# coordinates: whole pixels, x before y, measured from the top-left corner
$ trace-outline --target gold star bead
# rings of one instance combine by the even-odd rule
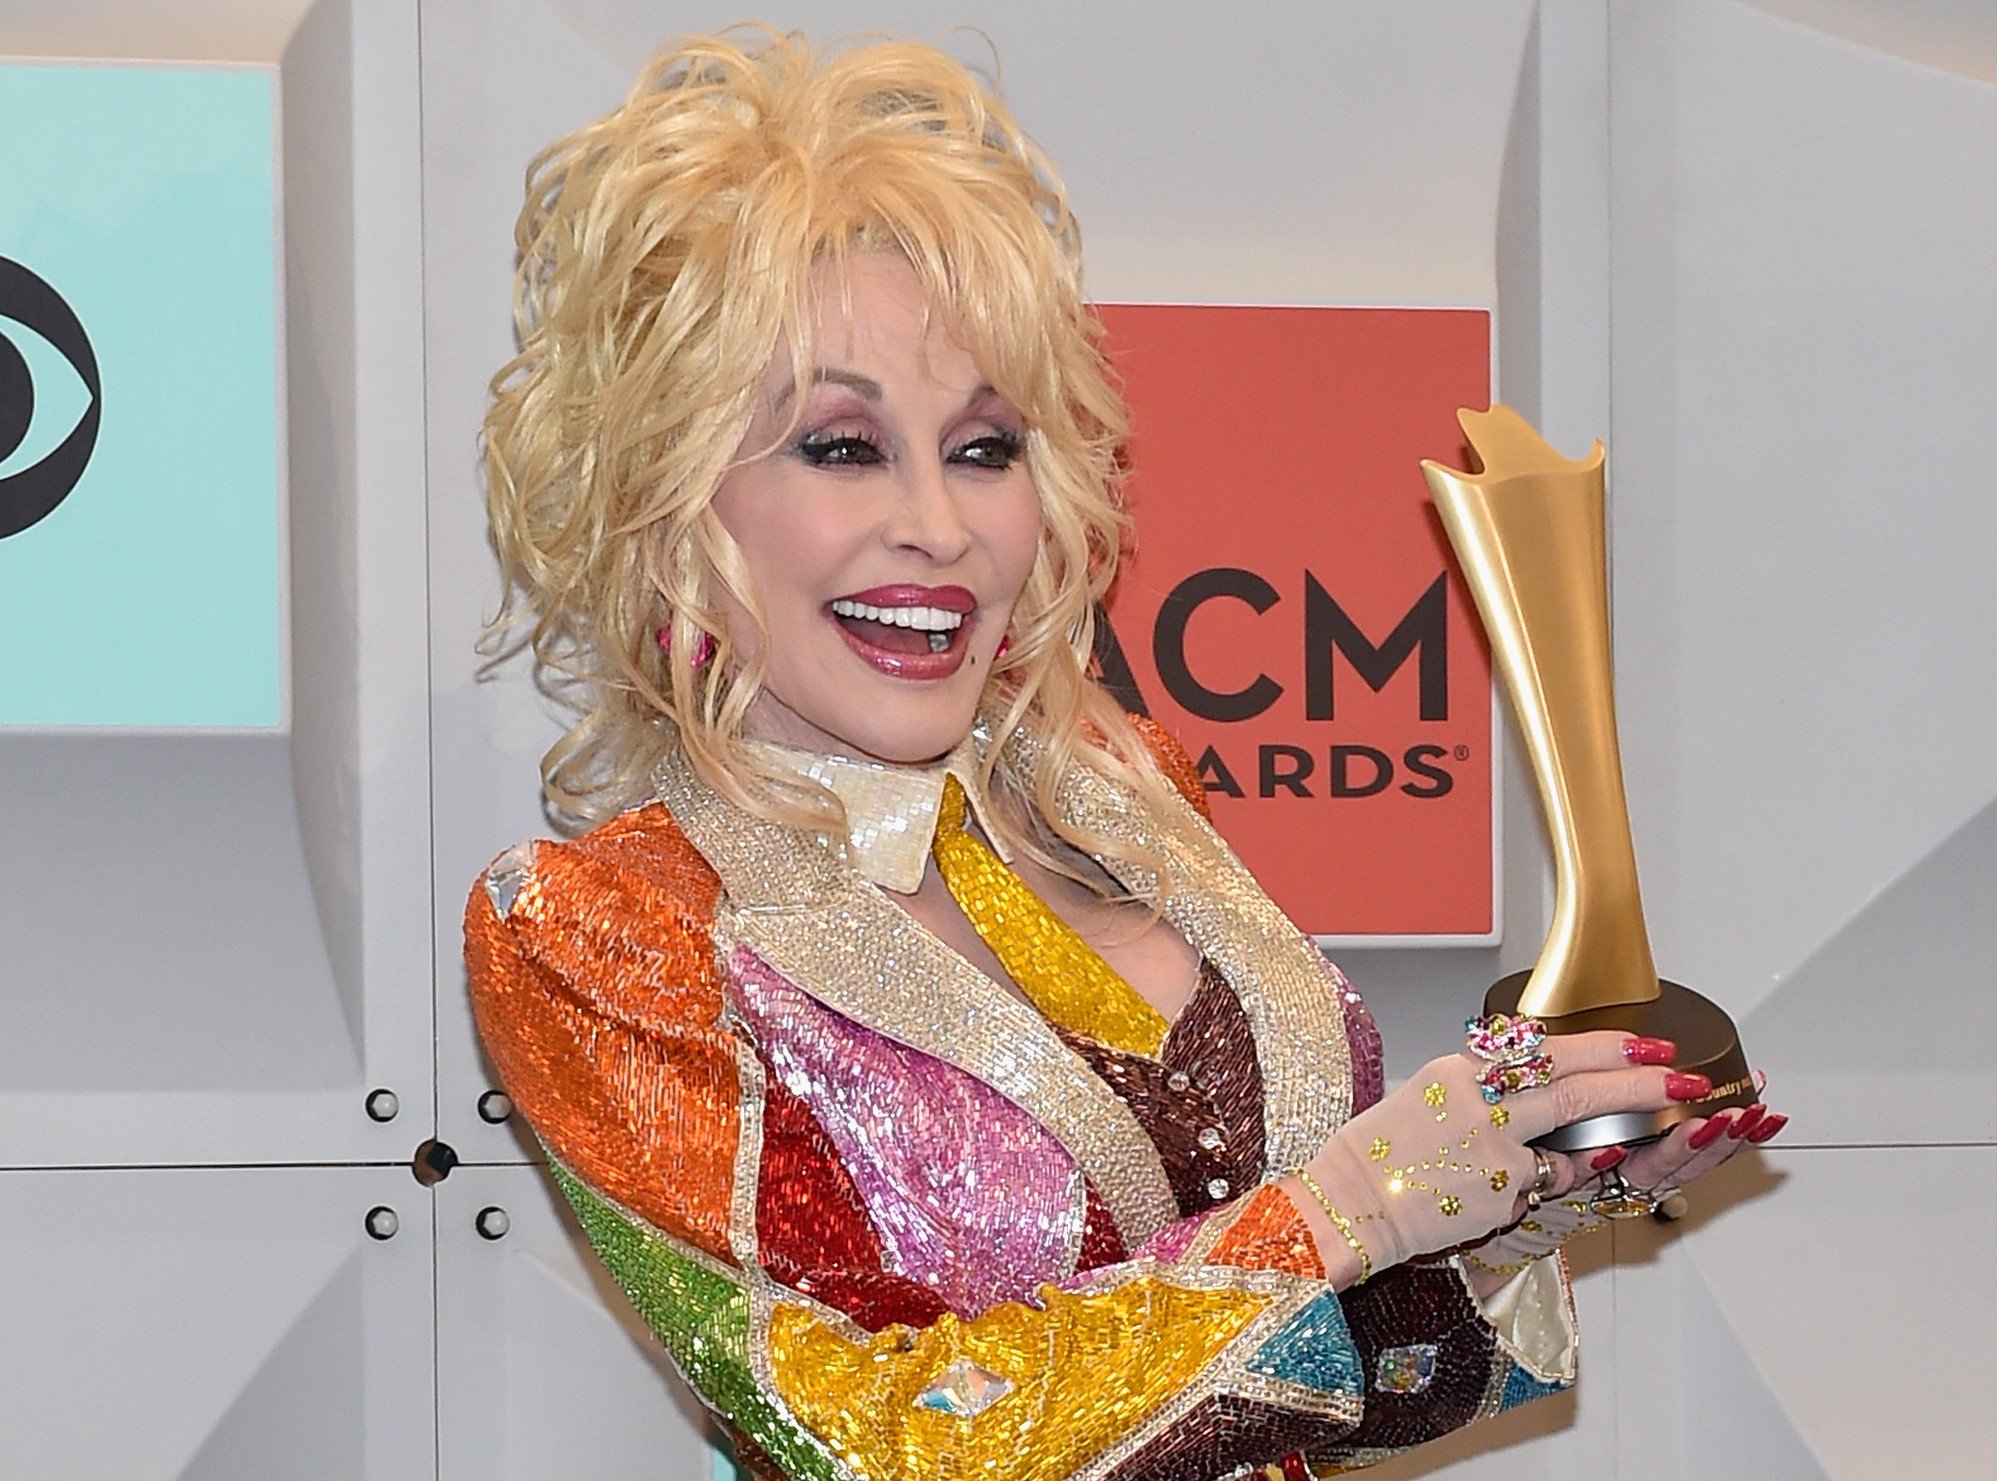
[[[1461,1212],[1461,1202],[1455,1195],[1445,1194],[1438,1197],[1438,1207],[1444,1216],[1454,1216]]]
[[[1503,1168],[1491,1173],[1490,1180],[1490,1186],[1495,1191],[1503,1191],[1509,1184],[1509,1172]]]
[[[1374,1138],[1370,1145],[1369,1154],[1373,1160],[1383,1160],[1391,1154],[1391,1143],[1385,1138]]]
[[[1508,1110],[1502,1104],[1491,1107],[1489,1114],[1490,1123],[1495,1127],[1501,1129],[1507,1125],[1510,1119]]]
[[[1446,1088],[1439,1082],[1432,1082],[1424,1089],[1424,1099],[1426,1104],[1433,1108],[1440,1108],[1446,1104]]]

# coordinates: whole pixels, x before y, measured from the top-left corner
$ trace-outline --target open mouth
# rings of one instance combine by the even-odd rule
[[[950,677],[965,663],[978,602],[974,594],[964,587],[895,584],[854,592],[831,601],[825,608],[828,618],[837,625],[849,649],[864,662],[891,677],[913,680],[938,680]]]
[[[964,613],[928,606],[876,606],[849,599],[838,599],[829,604],[832,612],[849,634],[870,646],[898,654],[944,653],[951,648],[965,628]]]

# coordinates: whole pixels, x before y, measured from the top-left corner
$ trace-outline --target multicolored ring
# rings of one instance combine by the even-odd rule
[[[1546,1024],[1538,1018],[1497,1013],[1465,1020],[1465,1029],[1468,1049],[1481,1060],[1496,1064],[1523,1063],[1537,1054],[1547,1035]]]
[[[1495,1105],[1507,1094],[1544,1087],[1552,1080],[1554,1072],[1553,1061],[1549,1055],[1540,1054],[1514,1062],[1491,1063],[1483,1072],[1479,1079],[1480,1092],[1486,1103]]]

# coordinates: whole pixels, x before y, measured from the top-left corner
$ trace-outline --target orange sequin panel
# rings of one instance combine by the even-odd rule
[[[870,1478],[1004,1476],[1010,1481],[1056,1481],[1131,1433],[1147,1416],[1186,1387],[1266,1306],[1269,1298],[1244,1291],[1190,1290],[1145,1277],[1108,1292],[1081,1296],[1043,1287],[1044,1309],[1009,1302],[966,1322],[947,1314],[923,1332],[891,1327],[864,1345],[849,1342],[801,1308],[777,1305],[770,1324],[770,1358],[777,1389],[796,1417],[860,1476]],[[941,1412],[923,1397],[950,1383],[954,1372],[969,1375],[984,1395],[975,1411]]]
[[[1232,1226],[1214,1243],[1205,1263],[1247,1269],[1282,1271],[1320,1281],[1326,1273],[1308,1229],[1291,1199],[1277,1185],[1264,1186],[1249,1198]]]
[[[710,933],[718,881],[660,807],[623,814],[576,843],[535,845],[528,877],[502,919],[480,880],[468,903],[465,931],[472,1000],[479,1031],[507,1092],[552,1152],[593,1187],[659,1228],[731,1263],[727,1230],[740,1114],[735,1040],[718,1027],[720,992]]]
[[[1147,716],[1132,714],[1129,718],[1142,739],[1147,743],[1160,770],[1186,800],[1203,818],[1212,819],[1206,790],[1194,762],[1180,741],[1162,726]]]

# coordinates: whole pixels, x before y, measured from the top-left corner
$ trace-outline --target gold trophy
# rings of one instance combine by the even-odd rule
[[[1643,917],[1615,723],[1608,611],[1603,449],[1599,441],[1581,462],[1565,460],[1518,413],[1498,404],[1486,411],[1460,410],[1459,421],[1483,471],[1468,474],[1427,459],[1421,467],[1477,605],[1524,740],[1549,830],[1555,865],[1554,917],[1536,967],[1501,979],[1487,991],[1484,1012],[1540,1018],[1554,1035],[1610,1028],[1675,1041],[1678,1069],[1710,1077],[1710,1095],[1660,1112],[1608,1114],[1558,1128],[1536,1144],[1562,1153],[1655,1139],[1677,1122],[1754,1102],[1755,1089],[1733,1020],[1712,1001],[1656,974]]]

